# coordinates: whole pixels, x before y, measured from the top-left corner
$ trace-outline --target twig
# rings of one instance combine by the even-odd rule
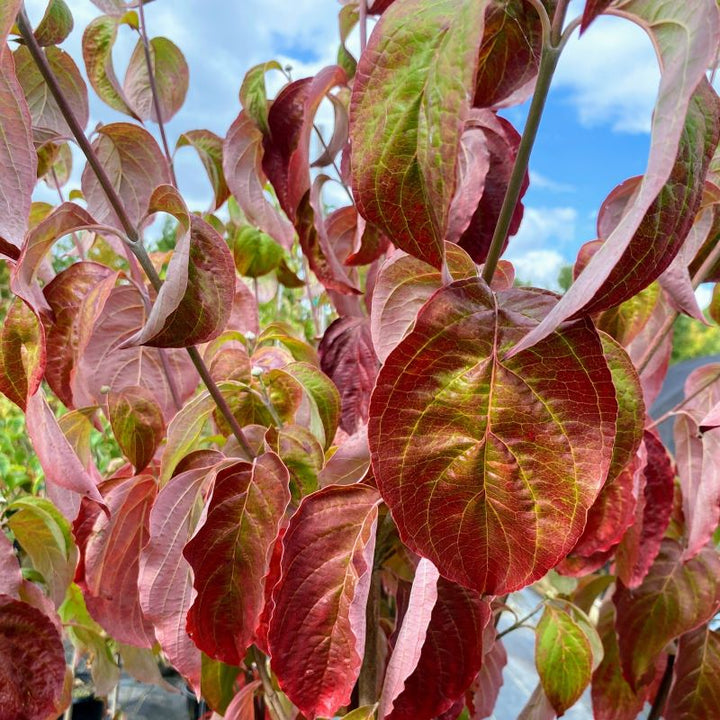
[[[524,625],[525,622],[533,617],[538,611],[544,607],[546,601],[543,599],[532,611],[525,616],[521,618],[514,623],[510,626],[501,632],[497,634],[497,638],[499,639]]]
[[[276,692],[266,665],[266,657],[253,645],[249,651],[252,662],[256,665],[263,687],[265,700],[272,714],[276,720],[287,720],[286,714],[280,702],[280,700]]]
[[[672,681],[673,677],[673,669],[675,658],[674,654],[669,654],[667,660],[666,667],[650,711],[646,720],[657,720],[661,717]]]
[[[719,380],[720,380],[720,373],[713,375],[713,376],[680,402],[646,427],[647,431],[653,429],[675,414],[685,405],[697,396],[712,384]]]

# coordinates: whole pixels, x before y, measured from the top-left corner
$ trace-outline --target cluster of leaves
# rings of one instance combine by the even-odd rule
[[[283,70],[273,61],[251,68],[239,89],[242,109],[223,139],[204,128],[181,133],[171,154],[163,126],[182,106],[188,84],[187,65],[172,40],[147,37],[142,2],[92,0],[102,12],[82,34],[86,77],[102,101],[131,119],[100,126],[87,137],[87,86],[75,61],[59,47],[73,26],[66,2],[53,0],[34,31],[19,0],[0,4],[0,250],[9,269],[12,294],[0,336],[0,391],[21,409],[44,477],[43,489],[3,500],[0,545],[0,718],[55,717],[68,703],[72,671],[64,665],[63,636],[88,656],[99,693],[117,683],[116,652],[127,668],[148,677],[160,652],[217,714],[228,718],[473,719],[492,715],[508,655],[496,628],[508,595],[543,580],[544,610],[535,630],[539,684],[520,717],[542,719],[563,715],[591,684],[595,718],[633,719],[647,701],[668,719],[717,716],[720,635],[711,625],[720,608],[720,558],[714,537],[720,518],[720,367],[708,364],[690,375],[676,421],[673,460],[646,415],[667,371],[677,313],[703,320],[692,290],[702,281],[720,281],[720,102],[705,75],[719,53],[720,25],[716,0],[587,0],[582,17],[565,24],[567,0],[350,0],[341,7],[338,64],[293,81],[268,100],[264,76]],[[663,66],[646,173],[613,189],[598,213],[598,238],[581,248],[566,295],[513,285],[514,268],[499,257],[521,222],[528,156],[555,64],[569,34],[605,13],[619,15],[648,31]],[[307,289],[311,271],[338,315],[314,345],[285,322],[259,323],[260,277],[274,287]],[[214,193],[210,211],[191,214],[176,186],[172,157],[186,146],[199,155]],[[62,192],[71,164],[70,142],[77,143],[87,159],[80,190],[56,207],[32,201],[35,184],[44,179]],[[139,33],[122,85],[113,70],[113,44],[121,24]],[[173,217],[176,238],[150,255],[142,233],[158,212]],[[317,108],[330,102],[336,122],[318,158],[310,156]],[[113,434],[123,459],[101,468],[91,441],[98,429]],[[522,138],[498,110],[534,98]],[[332,175],[348,189],[348,205],[327,212],[322,191]],[[362,52],[354,58],[345,41],[358,24]],[[367,43],[364,25],[371,14],[381,16]],[[49,262],[63,241],[64,263]],[[160,145],[144,124],[158,123]]]

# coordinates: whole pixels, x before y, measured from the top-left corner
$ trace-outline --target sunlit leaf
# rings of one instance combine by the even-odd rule
[[[246,113],[254,122],[257,127],[264,135],[269,132],[268,121],[268,104],[265,81],[265,75],[271,70],[276,70],[282,72],[282,67],[277,61],[271,60],[254,66],[247,71],[243,80],[239,93],[241,103]]]
[[[72,14],[69,8],[64,0],[50,0],[43,16],[34,33],[36,40],[42,47],[60,44],[65,40],[72,30],[74,25]]]

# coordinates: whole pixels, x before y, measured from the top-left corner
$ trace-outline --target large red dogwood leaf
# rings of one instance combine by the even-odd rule
[[[488,0],[443,0],[429,4],[421,0],[408,0],[392,5],[379,21],[358,64],[351,104],[352,180],[359,212],[384,232],[397,247],[439,269],[442,263],[449,211],[457,182],[458,150],[471,102]]]
[[[639,188],[618,224],[583,272],[583,281],[574,283],[558,305],[542,324],[517,347],[517,352],[531,346],[563,321],[579,312],[604,309],[620,303],[651,283],[672,262],[691,226],[702,195],[704,178],[717,143],[720,124],[717,96],[703,76],[715,56],[719,29],[718,14],[712,0],[694,0],[690,2],[658,4],[652,0],[622,0],[611,11],[637,23],[651,35],[663,69],[653,120],[650,152],[647,169]]]
[[[406,680],[402,694],[394,702],[394,707],[388,718],[392,720],[412,720],[418,718],[433,718],[449,710],[468,688],[480,669],[483,658],[483,632],[491,617],[490,603],[476,593],[441,577],[437,584],[437,600],[434,605],[419,661],[413,674]]]
[[[273,545],[290,498],[288,470],[276,454],[267,452],[250,463],[240,461],[219,470],[215,479],[206,520],[185,547],[183,553],[194,573],[194,588],[198,592],[187,615],[187,630],[194,642],[205,654],[231,665],[240,665],[253,639],[264,604],[264,580],[268,572]]]
[[[702,720],[716,716],[720,708],[720,686],[717,681],[720,676],[720,632],[711,630],[707,625],[682,636],[679,641],[678,652],[674,668],[675,679],[668,698],[664,716],[667,720]]]
[[[31,605],[2,594],[0,598],[0,720],[37,720],[58,715],[65,677],[65,658],[62,641],[57,628],[45,614]]]
[[[89,613],[115,640],[138,647],[152,647],[155,643],[153,627],[144,616],[140,605],[138,587],[138,572],[141,552],[149,537],[149,514],[157,492],[157,485],[153,477],[148,475],[107,481],[101,486],[110,514],[97,513],[83,550],[84,565],[81,585]],[[82,547],[80,539],[77,544]]]
[[[617,611],[616,627],[623,673],[632,688],[637,688],[650,680],[654,671],[655,662],[667,643],[707,622],[720,609],[720,556],[714,548],[707,547],[690,560],[681,561],[682,548],[675,540],[665,539],[654,563],[642,584],[637,589],[628,589],[620,582],[613,598]]]
[[[598,334],[588,321],[580,321],[559,331],[535,350],[504,360],[503,355],[557,301],[554,295],[539,290],[513,289],[495,294],[478,278],[454,282],[438,291],[421,309],[414,328],[388,357],[378,377],[370,408],[369,435],[376,481],[408,547],[432,560],[444,575],[481,592],[497,595],[523,587],[547,572],[570,550],[584,529],[586,513],[606,479],[613,450],[617,409],[616,393]]]
[[[292,518],[284,538],[280,579],[273,592],[274,609],[268,634],[273,669],[284,692],[307,717],[333,716],[340,707],[348,703],[360,669],[365,644],[366,604],[370,586],[379,498],[376,489],[363,485],[329,486],[305,498]]]

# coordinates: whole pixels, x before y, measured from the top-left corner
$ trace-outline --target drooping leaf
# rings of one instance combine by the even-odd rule
[[[46,358],[45,331],[37,316],[23,300],[15,298],[8,309],[0,333],[0,392],[25,411],[28,399],[37,392],[45,370]]]
[[[268,102],[265,81],[265,75],[271,70],[277,70],[282,72],[282,67],[275,59],[254,66],[247,71],[243,80],[239,93],[240,101],[244,110],[264,136],[269,133],[268,120]]]
[[[223,170],[223,140],[214,133],[208,130],[193,130],[182,133],[179,137],[176,144],[176,150],[182,147],[190,146],[195,149],[206,171],[214,192],[214,202],[211,209],[216,210],[223,204],[230,194]]]
[[[104,486],[104,499],[110,511],[110,517],[100,512],[94,521],[83,551],[84,569],[81,585],[88,609],[93,618],[116,640],[139,647],[152,647],[155,642],[153,627],[144,616],[139,602],[138,585],[138,571],[141,552],[149,537],[149,514],[157,492],[156,482],[150,475],[105,481]]]
[[[583,33],[593,21],[598,16],[607,10],[609,6],[613,3],[613,0],[586,0],[582,18],[580,32]]]
[[[430,718],[438,716],[450,709],[465,692],[480,669],[483,657],[482,637],[491,616],[490,604],[478,594],[442,577],[437,582],[437,596],[418,664],[412,675],[406,680],[403,693],[395,700],[393,712],[388,716],[391,720],[410,720],[414,718]]]
[[[632,688],[637,688],[651,679],[655,662],[667,643],[707,622],[720,609],[720,557],[715,549],[707,547],[690,560],[681,561],[682,547],[673,540],[667,539],[662,542],[659,554],[642,584],[635,589],[630,589],[619,583],[613,599],[617,612],[616,626],[623,674]]]
[[[133,465],[136,473],[140,473],[150,462],[165,435],[165,426],[162,411],[154,397],[147,389],[141,386],[128,386],[117,392],[111,392],[108,396],[109,417],[114,435],[123,452]]]
[[[124,205],[131,223],[136,227],[144,217],[153,191],[160,185],[171,183],[168,164],[156,141],[148,131],[136,125],[122,122],[109,124],[100,127],[92,145],[97,156]],[[82,189],[90,213],[102,224],[107,224],[122,230],[122,226],[91,167],[87,165],[82,175]]]
[[[331,484],[345,485],[358,482],[365,477],[370,466],[370,453],[368,443],[366,426],[361,426],[354,434],[345,439],[328,460],[318,475],[318,481],[321,488]]]
[[[3,41],[0,47],[0,115],[3,131],[0,141],[0,167],[4,168],[0,176],[0,253],[14,259],[18,258],[28,224],[28,217],[32,200],[32,193],[36,181],[37,157],[32,140],[30,113],[20,85],[15,74],[13,55],[4,41],[7,30],[3,26]],[[15,1],[3,8],[3,25],[9,27],[13,21],[19,4]]]
[[[322,140],[323,152],[312,162],[311,167],[325,167],[333,164],[337,155],[346,147],[348,141],[349,127],[349,119],[347,105],[349,97],[346,93],[334,95],[332,94],[325,95],[333,107],[334,115],[333,131],[329,141]]]
[[[52,716],[59,711],[65,676],[65,659],[61,637],[55,625],[44,613],[28,604],[3,594],[0,598],[0,719],[5,720],[35,720]]]
[[[438,583],[440,576],[436,567],[428,560],[422,558],[417,565],[408,603],[385,673],[385,677],[378,708],[378,717],[383,720],[393,712],[394,702],[404,691],[406,682],[415,671],[418,666],[430,623],[434,607],[438,599]]]
[[[65,40],[72,30],[74,26],[73,18],[70,10],[64,0],[50,0],[43,16],[34,33],[35,38],[40,46],[45,47],[60,44]]]
[[[292,518],[284,539],[280,579],[273,592],[274,609],[268,635],[272,664],[281,688],[306,716],[333,716],[342,705],[347,704],[359,673],[365,640],[365,607],[369,591],[379,498],[376,491],[369,486],[356,485],[344,487],[331,486],[306,497]]]
[[[717,680],[720,675],[720,632],[711,630],[708,626],[703,626],[692,632],[685,634],[680,638],[676,662],[674,667],[675,679],[668,698],[664,714],[667,720],[700,720],[715,716],[720,709],[720,691]]]
[[[397,247],[440,270],[449,209],[455,191],[458,150],[472,96],[487,1],[447,0],[429,5],[421,0],[414,0],[392,5],[378,23],[358,64],[350,111],[353,185],[360,213],[387,234]]]
[[[293,500],[297,503],[303,497],[310,494],[318,489],[318,475],[324,464],[325,458],[322,447],[311,431],[302,425],[292,424],[277,428],[269,428],[265,435],[265,441],[268,449],[276,453],[288,469],[290,476],[290,489]]]
[[[232,243],[232,250],[236,268],[239,274],[246,277],[259,277],[275,270],[285,255],[283,248],[271,237],[265,233],[251,226],[245,226],[238,229]]]
[[[197,594],[188,613],[188,631],[195,644],[209,656],[232,665],[240,665],[252,641],[264,603],[264,579],[268,572],[271,551],[290,497],[288,471],[276,454],[268,452],[255,459],[252,464],[240,461],[220,470],[215,479],[206,521],[187,544],[183,553],[194,572],[193,584]]]
[[[149,40],[149,51],[161,120],[166,123],[176,114],[183,105],[187,92],[189,80],[189,73],[187,63],[180,49],[170,40],[164,37],[156,37]],[[130,106],[141,120],[159,121],[154,104],[150,77],[147,66],[143,41],[139,39],[130,58],[123,85],[124,94]]]
[[[102,101],[115,110],[138,119],[123,92],[114,70],[112,55],[113,48],[115,44],[119,19],[110,15],[103,15],[91,21],[87,26],[83,34],[82,43],[82,52],[88,78],[93,88]]]
[[[255,716],[254,698],[254,694],[261,685],[261,681],[257,680],[247,684],[237,693],[228,706],[223,716],[226,720],[254,720]]]
[[[369,322],[366,318],[346,317],[335,320],[326,331],[319,345],[320,364],[323,371],[333,380],[339,391],[342,404],[340,427],[349,434],[355,433],[359,425],[367,423],[370,401],[370,394],[373,389],[378,368],[378,362],[373,348]]]
[[[496,630],[490,622],[486,627],[483,637],[483,657],[481,669],[471,685],[473,712],[471,716],[473,720],[482,720],[492,715],[503,681],[502,675],[503,669],[507,663],[507,653],[501,639],[496,637]]]
[[[20,585],[22,581],[22,577],[18,559],[15,553],[13,544],[3,531],[0,535],[0,594],[7,595],[17,599]]]
[[[78,558],[78,552],[68,522],[49,500],[38,497],[24,497],[14,501],[8,508],[14,511],[7,523],[21,546],[32,562],[32,567],[42,575],[55,606],[59,607],[73,578]]]
[[[584,320],[565,328],[536,350],[503,361],[502,356],[557,300],[543,291],[514,289],[493,295],[480,278],[454,282],[435,293],[420,311],[414,328],[388,357],[378,377],[370,408],[369,436],[376,481],[407,545],[435,562],[444,575],[484,593],[499,594],[523,587],[547,572],[572,546],[584,528],[586,513],[604,483],[611,458],[617,408],[611,376],[596,331]]]

